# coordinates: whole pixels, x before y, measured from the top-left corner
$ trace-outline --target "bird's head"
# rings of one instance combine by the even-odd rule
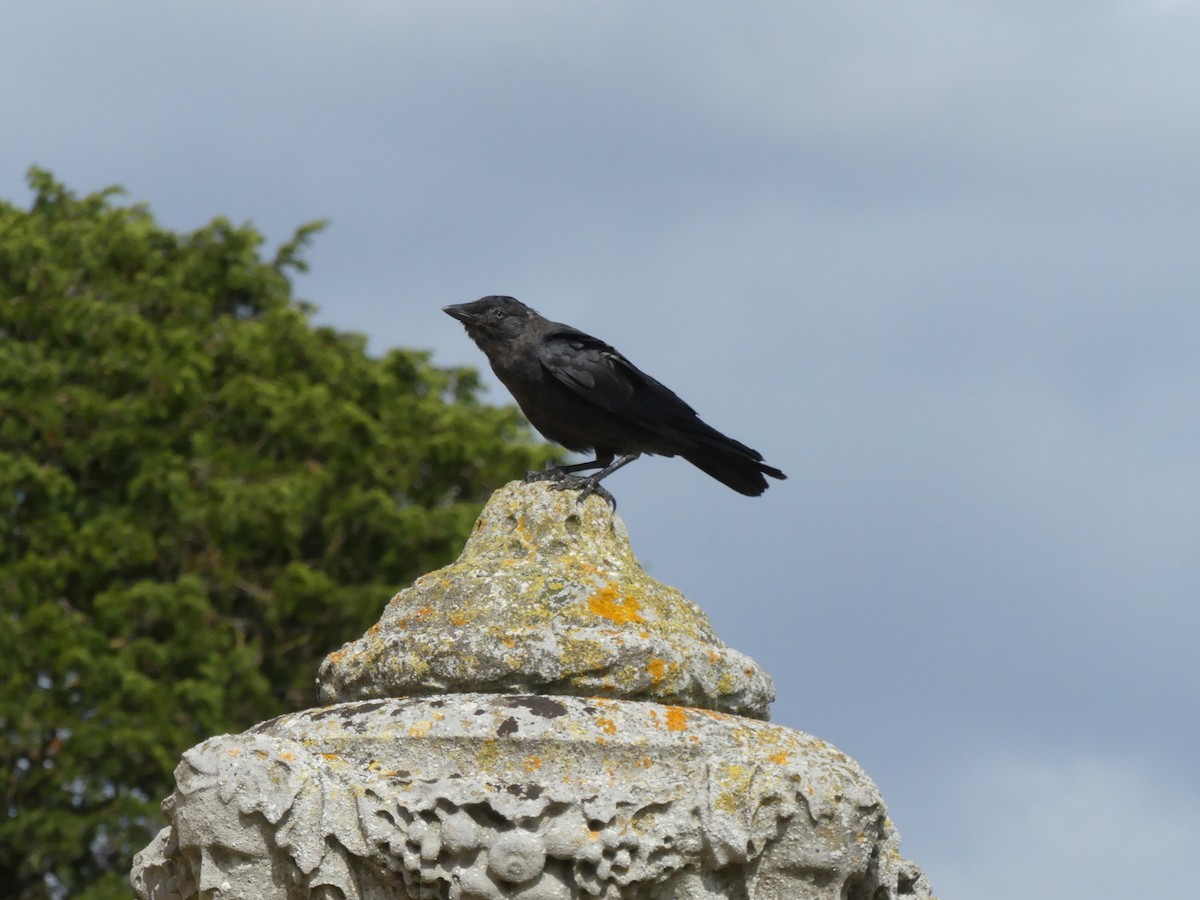
[[[477,344],[507,342],[521,334],[529,320],[538,317],[534,311],[514,298],[506,296],[488,296],[469,303],[446,306],[442,310],[463,324],[468,334]]]

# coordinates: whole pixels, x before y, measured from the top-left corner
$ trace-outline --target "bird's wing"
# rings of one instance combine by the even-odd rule
[[[539,348],[539,359],[544,369],[557,380],[586,400],[612,413],[641,421],[649,417],[664,422],[681,418],[687,420],[696,418],[696,412],[668,388],[639,369],[614,348],[598,339],[567,326],[562,326],[544,337]]]
[[[717,431],[702,421],[692,408],[666,387],[639,369],[615,349],[601,341],[567,326],[561,326],[546,334],[539,343],[538,359],[547,373],[583,400],[622,418],[639,428],[658,436],[662,443],[650,452],[682,456],[718,480],[744,494],[755,496],[767,489],[763,473],[779,478],[787,477],[780,471],[766,465],[757,451]]]

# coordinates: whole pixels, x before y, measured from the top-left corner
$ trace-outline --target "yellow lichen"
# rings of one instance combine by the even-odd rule
[[[477,754],[478,768],[485,770],[490,770],[496,765],[500,758],[500,752],[497,746],[495,739],[486,739],[479,748]]]
[[[629,596],[623,596],[614,586],[610,585],[597,591],[588,598],[588,605],[591,612],[618,624],[625,624],[644,621],[639,612],[639,604],[636,598]]]
[[[735,764],[727,766],[718,781],[718,791],[713,801],[714,808],[735,816],[741,809],[743,798],[747,795],[753,779],[754,769]]]

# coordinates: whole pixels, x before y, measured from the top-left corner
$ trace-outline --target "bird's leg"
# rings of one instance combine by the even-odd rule
[[[546,469],[527,471],[524,480],[526,483],[530,483],[544,481],[558,481],[565,477],[560,468],[549,465]]]
[[[640,452],[623,455],[614,462],[610,461],[598,472],[584,478],[570,478],[553,485],[553,489],[560,490],[579,490],[578,502],[583,502],[589,495],[596,494],[606,500],[615,512],[616,506],[616,500],[609,492],[600,486],[599,482],[609,475],[640,457]]]
[[[573,473],[593,468],[602,468],[610,463],[614,457],[610,455],[606,457],[600,456],[594,460],[563,466],[549,466],[544,470],[526,472],[525,482],[549,481],[562,482],[575,480],[570,477]]]

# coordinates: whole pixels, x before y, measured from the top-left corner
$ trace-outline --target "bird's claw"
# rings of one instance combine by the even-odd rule
[[[579,492],[575,502],[582,503],[588,497],[592,495],[598,496],[607,502],[613,512],[615,512],[617,504],[614,496],[604,488],[596,481],[591,478],[580,478],[567,475],[550,487],[554,490],[575,490]]]

